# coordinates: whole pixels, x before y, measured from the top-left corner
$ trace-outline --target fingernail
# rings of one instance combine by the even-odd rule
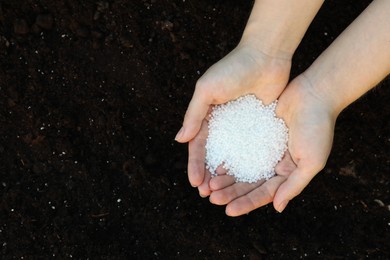
[[[181,127],[181,128],[177,134],[175,138],[176,141],[180,140],[182,137],[184,133],[184,127]]]
[[[279,213],[282,213],[283,211],[286,207],[289,201],[287,200],[283,201],[283,202],[279,204],[279,206],[277,210]]]

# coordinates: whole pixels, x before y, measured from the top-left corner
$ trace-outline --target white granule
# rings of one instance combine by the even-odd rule
[[[288,134],[288,129],[282,119],[276,117],[275,110],[277,103],[276,101],[271,104],[266,106],[253,95],[247,95],[225,104],[215,106],[211,113],[209,123],[209,131],[206,146],[206,168],[214,175],[218,166],[223,165],[229,174],[234,176],[237,182],[247,182],[252,183],[262,179],[268,179],[275,175],[274,169],[276,165],[282,158],[287,148]]]

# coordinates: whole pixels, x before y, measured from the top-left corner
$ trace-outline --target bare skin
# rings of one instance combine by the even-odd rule
[[[237,47],[229,54],[210,68],[198,81],[193,96],[186,113],[182,128],[174,139],[181,143],[189,142],[188,176],[191,185],[198,188],[201,196],[206,198],[211,192],[209,185],[210,173],[206,171],[204,166],[205,150],[205,140],[207,136],[207,114],[212,105],[224,103],[249,93],[254,94],[265,103],[269,103],[278,98],[288,83],[291,65],[291,58],[309,25],[322,4],[324,0],[257,0],[254,6],[242,38]],[[280,6],[288,6],[281,10]]]
[[[232,177],[224,173],[210,180],[210,186],[212,190],[210,197],[211,202],[218,205],[227,205],[226,214],[232,216],[242,215],[271,202],[277,211],[282,212],[290,200],[297,196],[320,170],[324,167],[331,149],[336,118],[342,110],[369,90],[374,87],[390,73],[390,15],[390,1],[384,0],[376,0],[363,12],[307,70],[291,82],[279,98],[279,105],[277,109],[277,114],[284,119],[289,127],[289,135],[288,152],[276,168],[277,176],[255,187],[251,184],[235,183]]]

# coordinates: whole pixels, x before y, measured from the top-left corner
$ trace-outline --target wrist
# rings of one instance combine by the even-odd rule
[[[314,100],[326,108],[330,115],[331,115],[335,118],[337,118],[344,108],[348,106],[344,101],[339,93],[335,93],[335,89],[336,83],[332,82],[331,77],[318,77],[318,75],[311,72],[310,68],[299,76],[304,83],[303,86],[304,91]]]
[[[244,46],[250,46],[263,54],[273,58],[287,60],[291,60],[296,49],[299,44],[294,44],[288,39],[284,38],[283,34],[278,34],[274,32],[270,31],[266,29],[262,30],[256,25],[248,24],[245,29],[241,39],[239,45]]]
[[[246,63],[251,63],[255,64],[255,68],[254,74],[249,76],[256,78],[260,77],[261,81],[252,85],[252,88],[257,89],[261,85],[266,85],[270,93],[268,93],[263,88],[263,96],[274,96],[272,100],[270,100],[266,103],[274,101],[279,94],[274,97],[275,89],[283,85],[283,88],[285,88],[288,82],[292,63],[291,58],[272,55],[261,50],[258,47],[248,43],[241,43],[235,48],[234,52],[239,53],[239,59],[246,60]]]
[[[324,0],[256,0],[242,37],[240,44],[249,44],[255,46],[260,51],[269,56],[284,59],[291,59],[295,51],[302,39],[308,27],[321,6]]]
[[[276,109],[277,115],[285,120],[288,126],[298,115],[309,112],[317,115],[324,120],[328,119],[335,121],[339,114],[341,112],[333,101],[328,93],[322,89],[317,89],[306,75],[303,73],[293,80],[292,80],[279,98],[278,105]],[[311,108],[308,110],[304,108]]]

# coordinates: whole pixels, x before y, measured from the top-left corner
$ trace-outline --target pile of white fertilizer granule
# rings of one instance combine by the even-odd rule
[[[262,179],[268,179],[275,175],[274,168],[282,158],[287,148],[288,134],[288,130],[283,120],[275,116],[276,101],[266,106],[253,95],[248,95],[224,104],[215,106],[211,113],[209,123],[209,132],[206,145],[206,167],[214,176],[216,168],[222,164],[229,174],[234,176],[237,182],[247,182],[252,183]]]

